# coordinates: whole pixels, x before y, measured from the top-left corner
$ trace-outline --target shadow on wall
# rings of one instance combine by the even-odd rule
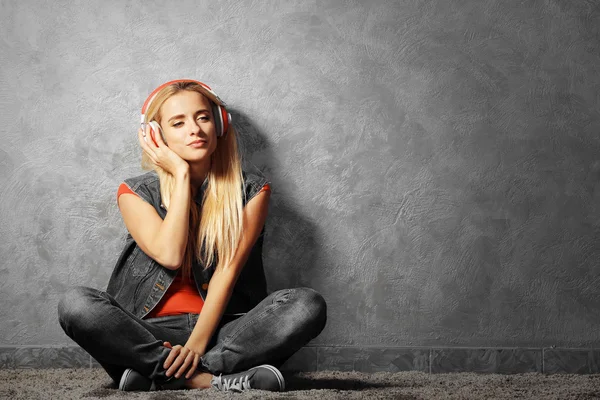
[[[269,292],[285,288],[305,286],[315,288],[317,277],[321,275],[322,267],[316,261],[324,259],[321,249],[317,225],[301,213],[306,206],[300,204],[295,200],[293,192],[297,192],[292,181],[284,176],[282,166],[285,162],[273,150],[265,135],[261,133],[246,115],[238,110],[232,109],[233,124],[238,133],[244,169],[249,172],[262,173],[271,183],[272,190],[269,211],[266,226],[263,256],[268,287]]]

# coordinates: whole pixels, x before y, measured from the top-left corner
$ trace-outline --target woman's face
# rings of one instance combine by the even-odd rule
[[[167,99],[162,105],[159,111],[161,127],[168,146],[183,159],[190,162],[205,160],[216,150],[217,140],[215,126],[210,101],[200,93],[193,91],[183,90]]]

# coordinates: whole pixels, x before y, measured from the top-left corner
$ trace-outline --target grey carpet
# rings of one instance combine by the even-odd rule
[[[0,373],[0,398],[5,399],[150,399],[154,400],[169,399],[271,399],[275,398],[304,399],[445,399],[600,399],[600,374],[588,375],[545,375],[537,373],[508,375],[463,373],[445,374],[428,374],[420,372],[380,373],[368,374],[352,372],[324,372],[287,374],[285,379],[289,390],[284,393],[275,393],[256,391],[238,394],[226,394],[212,390],[188,390],[138,393],[125,393],[111,387],[109,378],[102,369],[2,369]]]

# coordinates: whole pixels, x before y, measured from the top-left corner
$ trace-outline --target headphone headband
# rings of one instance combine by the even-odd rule
[[[207,84],[193,79],[178,79],[176,80],[169,81],[161,85],[152,91],[145,101],[142,107],[140,122],[143,128],[146,122],[145,117],[146,112],[152,102],[160,90],[169,85],[180,82],[192,82],[199,85],[211,95],[213,96],[216,102],[209,97],[209,101],[214,104],[213,111],[217,132],[217,136],[225,136],[231,122],[231,116],[225,108],[225,104]]]

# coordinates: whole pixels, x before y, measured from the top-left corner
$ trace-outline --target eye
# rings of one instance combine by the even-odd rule
[[[202,115],[198,117],[201,120],[206,121],[210,120],[208,116],[204,115]]]
[[[173,127],[177,127],[183,124],[182,122],[178,122],[174,124],[173,123]]]

